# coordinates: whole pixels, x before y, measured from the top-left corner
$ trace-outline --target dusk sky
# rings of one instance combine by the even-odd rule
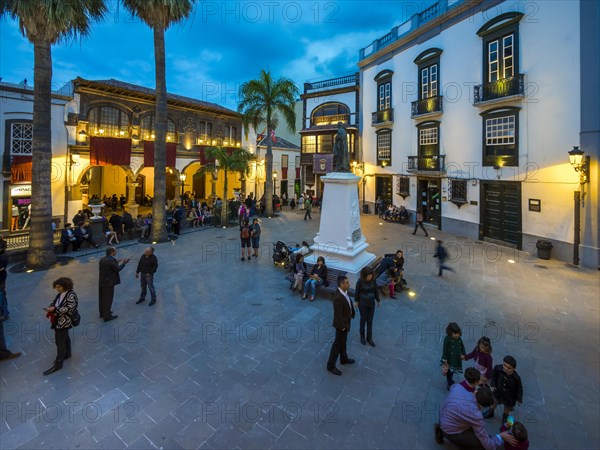
[[[240,83],[257,77],[261,69],[270,69],[274,76],[288,76],[301,88],[304,82],[350,74],[357,71],[358,51],[433,2],[396,0],[376,1],[343,0],[339,1],[200,1],[187,21],[171,27],[166,34],[167,86],[169,92],[217,103],[235,109],[237,89]],[[154,88],[153,31],[137,19],[132,19],[115,0],[108,0],[109,13],[103,23],[94,24],[90,35],[77,42],[53,46],[53,87],[58,88],[77,76],[94,80],[110,78]],[[4,82],[18,83],[26,79],[33,84],[33,46],[21,35],[16,21],[6,19],[0,23],[0,76]]]

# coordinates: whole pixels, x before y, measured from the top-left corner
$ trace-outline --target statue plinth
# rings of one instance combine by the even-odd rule
[[[319,256],[324,256],[327,267],[342,270],[347,272],[351,285],[355,283],[362,268],[370,263],[375,259],[375,255],[365,251],[369,245],[366,241],[361,229],[358,190],[359,177],[351,173],[341,172],[334,172],[320,178],[324,185],[324,190],[319,230],[311,247],[312,253],[305,258],[306,262],[314,264]]]

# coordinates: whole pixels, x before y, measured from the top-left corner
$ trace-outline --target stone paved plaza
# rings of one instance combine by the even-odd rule
[[[331,302],[323,295],[311,304],[289,290],[282,268],[273,266],[269,242],[313,240],[318,227],[319,214],[306,223],[299,212],[287,211],[278,218],[263,220],[263,257],[241,263],[237,229],[208,229],[182,235],[177,241],[155,247],[160,264],[156,280],[159,302],[153,307],[135,304],[140,288],[133,274],[144,244],[122,246],[118,256],[133,258],[121,274],[123,284],[117,287],[113,310],[120,318],[107,324],[98,319],[97,293],[98,261],[103,252],[83,254],[67,265],[44,272],[8,274],[8,295],[11,318],[5,325],[9,349],[24,352],[20,358],[0,364],[2,419],[0,423],[0,448],[28,448],[330,448],[451,449],[434,443],[433,429],[439,405],[447,394],[439,363],[445,327],[450,320],[461,324],[467,352],[484,333],[492,338],[494,363],[499,364],[506,353],[515,356],[524,385],[524,403],[515,413],[528,429],[532,449],[599,449],[599,271],[572,267],[560,261],[542,261],[523,252],[459,238],[430,229],[430,235],[445,239],[457,273],[438,278],[433,255],[434,242],[421,233],[413,237],[409,226],[380,222],[376,216],[362,216],[363,232],[377,255],[405,249],[406,277],[416,295],[410,299],[404,291],[397,300],[385,299],[374,317],[375,348],[360,345],[356,320],[349,337],[349,355],[358,362],[352,366],[339,366],[344,376],[334,376],[324,369],[333,335]],[[50,283],[60,276],[73,277],[83,319],[73,332],[73,356],[55,375],[41,376],[56,356],[52,333],[42,310],[54,297]],[[488,421],[489,432],[498,432],[500,418]]]

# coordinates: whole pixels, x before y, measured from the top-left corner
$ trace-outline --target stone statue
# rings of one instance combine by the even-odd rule
[[[334,149],[334,172],[350,172],[350,166],[348,152],[348,144],[347,133],[342,122],[338,122],[338,130],[335,138]]]

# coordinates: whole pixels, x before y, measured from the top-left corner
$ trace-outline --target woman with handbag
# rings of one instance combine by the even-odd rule
[[[43,372],[44,375],[49,375],[61,369],[63,364],[63,361],[71,357],[71,343],[69,335],[69,329],[79,323],[79,314],[77,310],[78,302],[77,296],[73,289],[73,282],[70,278],[62,277],[54,281],[53,287],[58,293],[53,301],[46,310],[47,316],[51,322],[51,327],[55,332],[55,342],[57,349],[57,355],[53,365],[51,368]]]

